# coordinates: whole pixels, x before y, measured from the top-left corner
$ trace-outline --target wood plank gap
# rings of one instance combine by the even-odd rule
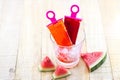
[[[112,64],[110,56],[108,44],[107,40],[107,36],[105,36],[103,37],[105,37],[105,40],[107,52],[107,57],[109,58],[109,62],[111,71],[112,78],[114,79],[112,67]],[[98,5],[99,9],[102,8],[100,6],[100,2],[98,0],[99,7]],[[105,26],[103,24],[103,31],[105,31],[105,28],[104,29]],[[102,21],[100,22],[104,23]],[[102,12],[100,13],[102,14]],[[102,17],[102,15],[100,16]],[[102,20],[102,18],[100,19]],[[105,32],[104,33],[104,34],[105,35]]]
[[[109,59],[111,72],[113,80],[114,80],[113,72],[112,68],[113,70],[112,65],[110,54],[108,45],[107,41],[107,37],[105,37],[107,50],[107,55]]]
[[[41,56],[40,57],[40,61],[42,61],[42,41],[43,43],[42,38],[42,33],[43,35],[42,31],[42,27],[40,33],[41,31],[41,39],[40,43],[41,41],[40,45],[41,43],[40,48],[40,52]],[[40,71],[40,77],[41,75],[40,80],[42,80],[42,73]]]

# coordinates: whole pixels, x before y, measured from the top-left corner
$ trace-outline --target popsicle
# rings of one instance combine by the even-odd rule
[[[72,45],[72,41],[71,41],[66,29],[66,28],[62,19],[56,20],[55,15],[56,14],[52,11],[49,11],[46,13],[46,17],[52,22],[47,26],[52,36],[57,44],[63,46],[71,46]],[[50,14],[52,14],[52,17],[50,17]]]
[[[70,10],[71,12],[71,16],[65,16],[64,21],[64,23],[68,33],[73,44],[75,44],[78,32],[80,25],[80,21],[81,23],[82,19],[76,18],[78,11],[79,13],[79,9],[78,5],[72,5]],[[76,11],[72,10],[75,8],[76,8]]]

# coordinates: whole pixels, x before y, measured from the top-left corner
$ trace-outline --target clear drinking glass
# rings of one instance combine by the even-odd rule
[[[65,46],[57,45],[52,36],[50,36],[52,42],[54,47],[55,52],[55,56],[57,64],[64,66],[66,68],[72,68],[76,66],[79,62],[80,58],[81,48],[84,41],[84,33],[82,30],[78,35],[77,37],[76,44],[75,44],[71,46]]]

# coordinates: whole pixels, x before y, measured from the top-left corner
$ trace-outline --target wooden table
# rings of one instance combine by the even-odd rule
[[[93,44],[92,40],[93,39],[88,37],[91,35],[98,36],[94,34],[93,35],[92,30],[96,30],[101,31],[100,35],[105,36],[100,39],[97,39],[104,43],[104,40],[106,43],[102,46],[107,48],[107,54],[108,54],[107,58],[105,62],[100,68],[95,71],[91,73],[88,70],[85,64],[82,59],[80,61],[78,65],[74,68],[70,69],[72,73],[72,75],[66,78],[60,79],[63,80],[120,80],[120,67],[119,63],[120,63],[119,58],[120,56],[118,52],[120,51],[119,47],[120,45],[119,41],[120,41],[120,35],[119,29],[118,29],[120,25],[119,21],[120,17],[119,3],[120,1],[114,0],[105,0],[107,1],[101,0],[78,0],[74,1],[70,0],[50,0],[46,1],[36,0],[1,0],[0,3],[0,57],[0,80],[51,80],[51,78],[52,72],[48,72],[42,73],[38,71],[38,66],[43,58],[47,55],[48,56],[55,62],[54,56],[54,52],[52,44],[50,38],[49,33],[50,35],[48,28],[47,30],[46,25],[50,23],[49,22],[46,18],[45,14],[47,10],[51,9],[55,11],[57,15],[57,19],[63,17],[70,14],[69,9],[70,5],[74,3],[78,4],[81,8],[80,15],[78,15],[78,17],[82,17],[83,21],[81,25],[81,28],[85,29],[86,35],[87,37],[82,49],[82,52],[86,52],[93,51],[93,49],[98,49],[99,45],[101,45],[99,42],[97,48],[91,47],[90,49],[90,45]],[[96,26],[97,28],[93,28],[93,26]],[[97,31],[96,32],[98,35]]]

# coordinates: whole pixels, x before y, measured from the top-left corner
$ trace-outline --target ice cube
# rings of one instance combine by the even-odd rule
[[[62,48],[60,52],[66,54],[68,54],[68,49],[66,48]]]

